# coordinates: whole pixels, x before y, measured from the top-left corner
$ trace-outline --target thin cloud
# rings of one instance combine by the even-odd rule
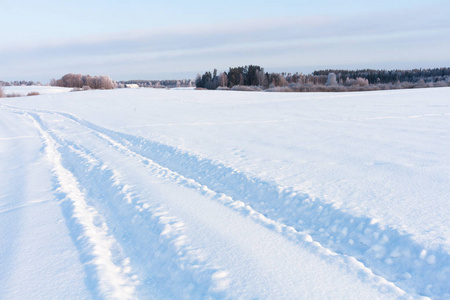
[[[82,39],[46,42],[39,45],[13,45],[0,51],[3,66],[0,76],[18,76],[14,74],[30,74],[32,68],[63,72],[82,72],[86,70],[97,70],[96,74],[109,71],[108,75],[123,77],[137,72],[129,68],[136,68],[144,72],[145,68],[160,72],[167,71],[170,65],[171,72],[183,72],[199,70],[216,66],[220,68],[242,64],[256,63],[264,66],[321,65],[325,62],[332,64],[352,64],[388,60],[386,56],[388,51],[402,59],[427,60],[420,51],[425,50],[434,57],[444,57],[442,49],[426,47],[438,41],[449,44],[441,39],[450,32],[450,22],[445,13],[437,8],[431,8],[426,10],[414,10],[381,14],[373,14],[355,17],[315,16],[298,18],[254,20],[233,23],[175,27],[117,33],[109,36],[88,36]],[[415,47],[403,56],[395,52],[408,51],[407,47]],[[58,77],[54,73],[51,77]]]
[[[450,21],[446,14],[439,10],[433,9],[426,11],[407,11],[402,14],[397,13],[374,14],[356,17],[341,18],[325,16],[321,16],[281,19],[253,20],[246,22],[238,22],[197,26],[183,26],[146,30],[123,32],[107,36],[88,36],[74,40],[58,41],[52,41],[38,45],[21,45],[1,50],[3,55],[14,54],[48,56],[61,55],[65,56],[85,54],[90,55],[131,53],[145,51],[159,51],[179,49],[192,49],[240,43],[256,42],[273,42],[300,39],[308,39],[320,37],[375,35],[385,33],[404,32],[428,29],[435,29],[450,28]]]

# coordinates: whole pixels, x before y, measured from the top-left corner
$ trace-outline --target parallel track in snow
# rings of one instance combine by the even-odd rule
[[[148,170],[160,177],[196,191],[254,220],[277,233],[304,246],[327,261],[341,264],[352,272],[360,274],[365,280],[374,282],[386,289],[402,293],[399,287],[411,295],[435,296],[438,291],[444,298],[450,293],[447,281],[449,277],[449,254],[439,250],[428,251],[405,236],[392,229],[382,227],[370,219],[352,216],[322,201],[256,178],[252,178],[230,167],[180,151],[175,148],[138,137],[106,129],[67,113],[52,111],[35,111],[36,113],[59,115],[83,127],[124,155],[141,163]],[[198,286],[210,286],[210,292],[217,283],[213,281],[221,272],[218,267],[210,265],[194,254],[200,249],[191,249],[188,243],[184,243],[183,223],[160,207],[149,207],[127,183],[122,181],[120,174],[79,145],[66,140],[54,132],[47,134],[52,131],[35,113],[33,117],[47,144],[53,150],[57,148],[62,158],[72,162],[68,164],[77,168],[70,173],[78,175],[78,181],[97,202],[104,197],[124,202],[116,207],[110,205],[113,201],[98,206],[107,224],[108,216],[123,214],[122,219],[138,220],[135,224],[111,222],[116,239],[120,241],[124,252],[135,258],[142,254],[127,248],[126,232],[134,232],[137,237],[143,226],[153,226],[161,230],[141,245],[148,245],[163,238],[164,249],[153,249],[171,252],[170,257],[179,257],[171,268],[180,269],[184,262],[189,261],[188,265],[197,267],[183,271],[193,273],[193,284],[201,282]],[[144,273],[152,266],[144,264],[141,269],[136,271],[138,278],[154,278],[155,274]],[[188,284],[183,292],[198,296],[207,293],[205,289],[194,291]],[[101,190],[88,182],[96,178],[109,184]]]
[[[442,250],[428,250],[416,243],[409,236],[404,235],[393,229],[380,226],[376,220],[363,217],[356,217],[346,213],[319,199],[312,198],[308,195],[295,192],[288,188],[279,187],[276,183],[266,182],[257,178],[252,178],[237,170],[210,160],[198,157],[169,146],[138,137],[106,129],[67,113],[55,112],[91,130],[122,151],[138,157],[143,161],[151,161],[165,167],[181,178],[179,181],[200,190],[213,192],[226,205],[242,211],[276,231],[303,241],[311,241],[326,252],[340,254],[347,260],[360,262],[366,268],[390,282],[394,282],[400,287],[410,293],[433,297],[435,293],[443,293],[444,297],[450,297],[450,286],[447,281],[450,276],[450,254]]]
[[[92,280],[97,284],[100,296],[109,299],[132,299],[137,297],[134,292],[137,288],[138,298],[200,298],[221,282],[212,282],[221,271],[205,262],[199,254],[199,249],[194,249],[185,242],[186,237],[183,232],[183,223],[160,206],[151,206],[128,185],[121,182],[121,175],[115,170],[110,168],[82,146],[66,140],[51,130],[39,116],[29,112],[44,139],[49,158],[55,162],[55,171],[61,190],[75,207],[71,216],[86,229],[78,235],[77,239],[88,239],[91,245],[80,245],[81,251],[91,258],[87,263],[94,266]],[[114,242],[117,253],[114,264],[111,254]],[[91,234],[92,230],[102,231]],[[83,211],[77,208],[82,205]],[[165,274],[159,271],[165,269]],[[164,293],[158,294],[162,289]],[[156,260],[158,265],[153,264]]]
[[[38,130],[45,144],[45,148],[48,159],[52,163],[55,176],[58,183],[60,192],[65,195],[65,200],[69,213],[72,233],[75,237],[75,243],[79,248],[86,263],[86,272],[90,278],[90,282],[96,282],[96,286],[93,290],[97,292],[99,296],[114,299],[133,299],[135,287],[130,276],[128,276],[128,260],[123,260],[121,264],[118,264],[121,257],[120,253],[116,253],[118,245],[114,237],[107,231],[110,231],[96,209],[86,203],[86,195],[80,190],[80,186],[74,174],[65,168],[62,161],[63,159],[61,154],[58,150],[59,145],[43,127],[42,123],[36,114],[30,113],[29,115],[32,119],[35,126]]]

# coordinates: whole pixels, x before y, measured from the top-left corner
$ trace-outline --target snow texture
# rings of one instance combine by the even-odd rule
[[[415,298],[450,299],[450,209],[447,198],[450,193],[450,88],[430,89],[355,93],[297,94],[145,89],[48,94],[23,98],[4,98],[0,100],[0,286],[4,299],[44,298],[146,299],[251,298],[274,299],[408,299]]]
[[[40,95],[65,93],[73,90],[71,89],[73,88],[69,88],[50,86],[4,86],[6,87],[2,87],[6,95],[13,94],[23,96],[27,96],[29,92],[30,93],[35,92],[39,93]]]

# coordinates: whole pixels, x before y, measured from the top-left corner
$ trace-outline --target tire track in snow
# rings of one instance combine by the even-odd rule
[[[63,202],[70,202],[71,210],[69,217],[73,220],[68,220],[68,223],[73,223],[72,227],[79,227],[79,233],[75,242],[82,252],[82,256],[86,258],[88,265],[94,266],[92,273],[87,267],[87,286],[93,285],[91,281],[95,281],[97,291],[92,291],[102,297],[110,299],[134,299],[135,285],[130,279],[125,270],[129,268],[125,259],[122,266],[116,264],[112,261],[118,258],[113,258],[113,248],[117,247],[115,239],[108,233],[108,228],[95,209],[87,205],[85,196],[81,190],[75,176],[63,166],[61,154],[58,150],[58,145],[52,137],[44,130],[39,121],[39,117],[36,114],[30,113],[26,115],[29,115],[44,141],[46,154],[53,167],[53,171],[59,186],[58,191],[65,195]],[[73,231],[78,231],[76,228],[69,228]]]
[[[450,287],[447,282],[450,277],[450,254],[441,249],[428,249],[414,242],[411,237],[400,233],[394,229],[381,226],[377,220],[364,217],[356,217],[342,211],[323,201],[278,185],[255,178],[251,178],[236,170],[208,159],[204,159],[179,150],[170,146],[106,129],[67,113],[55,112],[93,131],[119,149],[144,161],[148,160],[157,164],[170,173],[169,177],[176,178],[180,182],[209,193],[220,195],[216,198],[232,207],[245,210],[247,214],[280,232],[293,230],[303,236],[300,240],[307,240],[311,238],[327,252],[339,254],[349,259],[349,263],[356,262],[389,282],[393,282],[408,293],[444,299],[450,297]],[[236,201],[232,199],[238,199],[243,201]]]
[[[117,171],[81,145],[66,140],[53,130],[52,135],[60,145],[59,151],[72,174],[77,177],[85,192],[92,200],[90,204],[99,211],[120,244],[122,249],[128,257],[128,263],[134,271],[133,279],[140,282],[136,288],[136,295],[140,298],[172,298],[176,299],[195,298],[202,298],[207,294],[220,296],[227,278],[219,276],[223,271],[207,262],[207,257],[202,249],[192,247],[185,233],[185,224],[160,205],[152,205],[151,200],[134,191],[133,186],[123,182],[122,175]],[[103,139],[99,139],[105,147],[110,144]],[[96,133],[89,131],[97,138]]]
[[[179,183],[201,190],[208,194],[218,195],[215,199],[246,214],[255,219],[260,219],[265,226],[292,238],[292,230],[302,236],[293,238],[314,245],[317,251],[332,257],[344,258],[347,267],[367,276],[361,276],[370,280],[393,283],[412,295],[418,294],[444,299],[449,296],[447,280],[450,273],[448,252],[438,250],[429,250],[413,242],[410,237],[401,234],[393,229],[381,227],[374,219],[352,216],[322,201],[272,183],[255,178],[251,178],[240,172],[225,165],[195,156],[170,146],[104,128],[64,112],[44,110],[37,111],[60,115],[69,119],[110,140],[111,144],[129,153],[170,168],[165,170],[179,172]],[[172,180],[178,178],[172,174],[167,177]],[[238,199],[243,201],[233,201]]]
[[[354,257],[349,255],[341,255],[317,242],[308,234],[293,227],[269,218],[259,212],[243,201],[235,200],[230,196],[224,193],[217,192],[191,178],[188,178],[170,169],[162,166],[156,162],[136,152],[130,148],[134,145],[132,141],[125,139],[121,141],[114,139],[112,136],[121,134],[101,128],[98,131],[98,126],[65,113],[57,113],[91,130],[95,134],[106,141],[112,146],[121,151],[129,157],[133,157],[138,159],[156,174],[169,180],[190,188],[194,189],[216,201],[239,212],[243,215],[249,217],[268,228],[275,231],[292,240],[303,245],[306,248],[317,254],[330,263],[337,263],[350,272],[358,275],[363,281],[370,282],[380,290],[392,292],[402,297],[409,298],[407,294],[393,283],[378,275],[375,275],[374,272]],[[411,295],[416,295],[415,291],[411,290],[407,292]],[[150,141],[143,140],[139,140],[145,144]]]

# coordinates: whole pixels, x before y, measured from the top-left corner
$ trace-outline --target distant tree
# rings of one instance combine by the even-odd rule
[[[229,71],[227,75],[228,79],[228,86],[231,87],[232,87],[236,85],[240,85],[241,79],[241,74],[243,78],[244,68],[245,67],[236,67],[234,68],[229,68]]]
[[[337,85],[336,74],[334,73],[329,73],[328,76],[327,81],[325,85],[329,86],[333,86]]]
[[[268,80],[271,86],[277,87],[286,86],[289,84],[283,75],[278,73],[271,73],[269,74],[268,75]]]
[[[219,75],[219,83],[221,87],[226,87],[228,83],[228,78],[226,73],[224,72]]]
[[[362,87],[370,85],[368,79],[363,78],[359,77],[355,78],[357,79],[349,79],[347,78],[345,85],[348,86],[357,86]]]
[[[265,80],[265,78],[264,69],[260,69],[262,70],[256,70],[255,73],[257,80],[257,85],[260,86],[265,86],[264,82]]]
[[[211,86],[212,79],[212,75],[210,71],[206,72],[203,76],[202,74],[202,83],[203,87],[209,89]]]
[[[112,79],[108,76],[100,76],[99,79],[99,83],[100,89],[114,89],[115,87],[115,85]]]
[[[239,85],[243,86],[244,84],[245,86],[245,78],[243,73],[240,73],[239,76]]]
[[[106,76],[98,76],[100,77],[95,76],[76,74],[69,73],[65,75],[61,78],[57,80],[52,79],[51,85],[64,87],[75,88],[79,88],[88,87],[92,89],[115,89],[116,84],[110,77]]]
[[[271,91],[328,92],[356,91],[388,89],[423,87],[446,86],[450,86],[450,68],[423,69],[403,70],[374,70],[370,69],[354,70],[328,70],[314,71],[312,74],[306,75],[299,73],[265,73],[263,68],[252,65],[247,66],[230,68],[227,73],[218,73],[215,68],[213,73],[207,72],[202,76],[198,75],[196,81],[196,86],[211,89],[215,89],[219,86],[225,87],[225,81],[227,86],[234,90],[256,90],[255,85]],[[254,86],[249,89],[248,86]]]
[[[244,85],[253,86],[259,85],[258,74],[261,70],[261,67],[259,66],[249,65],[246,73],[247,75],[245,79]]]

